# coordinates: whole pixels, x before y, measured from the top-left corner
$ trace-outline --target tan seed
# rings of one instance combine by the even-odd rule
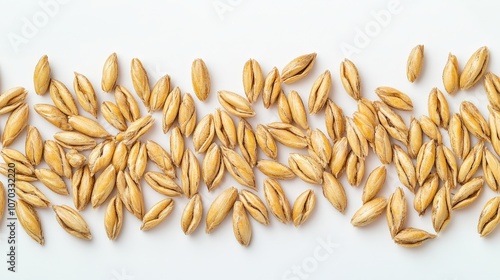
[[[30,205],[22,200],[17,200],[15,203],[15,209],[16,215],[21,225],[28,235],[34,240],[41,245],[44,245],[44,237],[39,217],[35,209]]]
[[[433,226],[436,232],[441,232],[446,226],[449,222],[451,218],[451,213],[452,209],[451,206],[450,189],[449,184],[445,183],[443,187],[438,191],[434,198],[432,208],[432,220]]]
[[[483,152],[482,161],[482,167],[484,175],[485,180],[487,184],[492,190],[496,192],[500,189],[500,162],[496,156],[485,147]]]
[[[345,168],[345,164],[347,160],[349,153],[349,148],[348,141],[346,137],[342,137],[342,138],[334,143],[332,147],[332,155],[330,163],[330,171],[331,169],[333,175],[337,178],[339,178]]]
[[[116,186],[121,199],[125,208],[137,218],[142,221],[144,214],[144,204],[142,191],[140,185],[135,182],[132,178],[128,172],[119,171],[116,177]]]
[[[308,149],[309,155],[317,161],[325,168],[327,167],[330,162],[332,155],[332,148],[328,139],[326,135],[319,129],[316,129],[312,131],[308,131],[307,139],[308,141]]]
[[[288,162],[291,170],[300,178],[304,181],[309,183],[316,184],[322,184],[322,177],[323,169],[320,163],[319,163],[314,159],[312,157],[295,153],[291,153]]]
[[[270,223],[269,220],[268,211],[264,203],[257,195],[250,191],[246,190],[241,190],[238,197],[241,202],[246,210],[255,220],[264,225],[268,225]]]
[[[352,119],[357,128],[361,133],[366,140],[370,143],[374,143],[375,131],[375,126],[373,126],[373,121],[369,120],[367,116],[359,112],[355,112]]]
[[[389,136],[389,135],[385,129],[381,125],[377,125],[375,132],[374,147],[375,152],[377,155],[379,159],[382,164],[389,164],[392,162],[393,158],[393,152],[391,142]]]
[[[324,197],[331,203],[333,207],[339,211],[340,213],[344,213],[347,206],[347,199],[345,191],[342,185],[332,174],[327,172],[323,172],[323,184],[322,189]]]
[[[171,158],[170,154],[157,143],[149,139],[146,143],[146,147],[148,158],[155,163],[158,168],[164,173],[171,178],[176,178],[176,170],[173,162]]]
[[[117,129],[121,131],[123,131],[127,130],[127,125],[123,116],[118,106],[113,103],[109,101],[106,101],[101,104],[101,113],[106,121],[111,125]]]
[[[366,116],[368,120],[372,123],[372,126],[376,126],[379,122],[377,113],[377,109],[375,108],[374,103],[364,98],[362,98],[357,102],[358,106],[358,112]]]
[[[245,159],[238,154],[234,151],[221,146],[222,151],[224,164],[226,168],[232,176],[236,181],[244,186],[254,189],[256,189],[255,184],[255,177],[252,169]]]
[[[312,190],[307,190],[299,195],[299,196],[294,203],[292,210],[292,218],[295,228],[301,225],[308,219],[314,208],[316,203],[316,196]]]
[[[89,80],[83,75],[75,72],[75,76],[73,82],[73,86],[78,102],[82,108],[96,118],[97,118],[97,113],[98,107],[97,98],[93,87]]]
[[[399,115],[383,103],[375,100],[374,105],[377,109],[378,118],[380,122],[391,136],[395,139],[401,142],[405,145],[407,145],[408,139],[408,128],[404,122],[401,116]]]
[[[164,104],[162,115],[162,129],[165,134],[170,128],[177,118],[180,107],[181,101],[181,92],[179,88],[175,87],[169,94]]]
[[[436,145],[434,140],[430,140],[422,145],[421,149],[419,151],[417,158],[416,169],[417,179],[419,184],[422,185],[431,171],[434,165],[436,157]]]
[[[475,105],[468,101],[462,101],[460,108],[460,112],[462,119],[463,124],[466,126],[468,131],[474,135],[478,139],[484,141],[490,141],[490,130],[488,124]]]
[[[417,183],[416,171],[412,161],[408,154],[398,145],[393,145],[393,160],[395,164],[397,172],[398,177],[401,183],[406,187],[414,194]]]
[[[264,182],[264,191],[265,199],[270,210],[277,219],[281,222],[285,224],[289,223],[292,217],[291,210],[288,200],[285,195],[280,185],[276,180],[268,178]]]
[[[110,92],[114,89],[118,76],[118,64],[117,57],[116,53],[112,53],[106,60],[103,67],[101,85],[102,90],[106,92]]]
[[[65,156],[69,164],[70,165],[78,170],[85,165],[86,161],[86,159],[84,155],[73,149],[71,149],[71,150],[67,152]],[[75,175],[73,174],[72,178],[74,178]]]
[[[309,129],[309,125],[307,117],[307,114],[304,105],[300,96],[296,91],[293,90],[289,93],[288,98],[288,103],[289,103],[292,115],[293,121],[303,129],[305,130]]]
[[[150,171],[145,173],[144,177],[147,183],[157,192],[163,195],[169,196],[171,197],[178,196],[183,194],[182,190],[173,179],[162,173],[153,171]]]
[[[116,173],[113,165],[110,165],[96,178],[93,190],[92,191],[91,201],[93,208],[96,208],[104,203],[114,189],[116,180]]]
[[[264,154],[270,158],[275,159],[277,158],[277,154],[278,152],[276,143],[272,135],[264,125],[260,124],[258,124],[256,128],[255,137],[256,140],[258,145],[264,153]]]
[[[63,132],[57,132],[54,136],[57,143],[65,148],[72,149],[79,151],[89,150],[94,148],[96,145],[96,141],[92,138],[81,133],[77,132],[69,131]]]
[[[179,127],[183,135],[187,137],[191,135],[194,131],[196,126],[197,120],[196,109],[194,101],[192,97],[188,92],[182,96],[182,101],[179,107],[178,118]]]
[[[1,94],[0,95],[0,115],[5,114],[14,110],[22,104],[23,104],[27,96],[28,92],[25,88],[21,87],[15,87],[10,89],[9,89]]]
[[[421,147],[422,147],[423,141],[423,133],[422,128],[420,123],[416,118],[412,117],[411,120],[409,129],[408,140],[407,151],[408,149],[408,155],[412,158],[416,158]]]
[[[210,92],[210,76],[208,70],[204,61],[198,58],[198,59],[194,60],[192,64],[191,71],[191,77],[193,89],[196,95],[201,102],[207,99]]]
[[[235,201],[233,208],[233,214],[232,218],[233,222],[233,230],[235,237],[240,244],[244,246],[248,246],[250,242],[251,238],[251,225],[247,214],[243,205],[241,201]]]
[[[184,208],[181,219],[181,225],[183,232],[187,235],[191,234],[198,226],[201,220],[203,213],[203,208],[201,200],[201,196],[199,194],[195,194]]]
[[[78,115],[78,109],[74,98],[65,85],[59,81],[53,79],[50,84],[50,88],[49,92],[52,100],[57,108],[67,115]]]
[[[128,89],[121,85],[117,85],[115,89],[114,94],[116,104],[120,111],[123,117],[130,122],[136,121],[140,116],[140,110],[137,102],[133,96]]]
[[[238,196],[238,190],[233,187],[228,188],[215,198],[208,210],[206,220],[206,233],[211,233],[224,219],[232,208]]]
[[[174,202],[171,198],[167,198],[160,201],[154,205],[152,207],[149,211],[144,214],[143,221],[141,226],[141,230],[145,231],[151,229],[155,227],[167,218],[171,213],[174,207]]]
[[[290,124],[293,122],[293,118],[290,106],[286,95],[281,91],[278,98],[278,114],[282,122]]]
[[[119,196],[114,196],[109,202],[105,212],[104,220],[104,224],[107,236],[111,240],[115,240],[118,236],[121,230],[123,222],[123,204]]]
[[[458,166],[454,155],[452,151],[447,147],[443,145],[438,145],[436,149],[436,159],[435,163],[436,171],[440,179],[445,182],[448,182],[450,188],[454,189],[456,187],[458,172]]]
[[[75,208],[80,211],[84,209],[87,206],[91,199],[92,191],[93,191],[95,178],[91,174],[88,165],[86,165],[81,168],[77,170],[73,173],[72,182],[71,181],[72,187],[72,197]]]
[[[374,198],[379,192],[382,188],[385,183],[386,177],[386,171],[387,173],[385,166],[380,166],[376,168],[369,174],[363,189],[362,199],[363,203],[366,203]]]
[[[463,161],[460,167],[458,172],[457,179],[459,183],[463,184],[467,182],[472,178],[479,168],[482,162],[483,151],[484,147],[484,143],[480,141],[473,147],[467,156]]]
[[[72,177],[72,170],[67,159],[65,155],[64,149],[54,141],[50,140],[46,140],[44,144],[44,152],[43,156],[45,161],[52,171],[56,172],[59,176],[63,176],[69,179]]]
[[[310,114],[315,114],[322,110],[326,103],[327,102],[332,85],[331,71],[327,70],[319,76],[315,81],[312,87],[309,95],[308,104],[308,109]]]
[[[442,78],[445,89],[450,95],[453,95],[458,91],[459,87],[459,79],[460,79],[458,63],[456,56],[450,53],[449,53],[447,62],[443,70]]]
[[[460,87],[462,90],[466,90],[474,86],[482,77],[486,70],[489,60],[489,52],[488,47],[484,46],[475,51],[465,65],[460,76]]]
[[[458,114],[454,114],[450,120],[448,132],[450,141],[450,145],[453,152],[459,159],[464,159],[468,154],[470,150],[470,138],[469,133],[462,121],[462,117]]]
[[[96,121],[86,117],[82,116],[69,116],[68,119],[69,124],[77,131],[94,138],[111,138],[112,136],[101,124]]]
[[[249,59],[244,65],[243,74],[243,85],[245,93],[249,102],[254,103],[258,98],[262,91],[264,84],[264,79],[262,71],[260,65],[257,61],[253,59]]]
[[[245,119],[241,118],[238,124],[237,132],[238,144],[242,155],[245,159],[250,165],[252,168],[257,162],[257,142],[255,134],[252,127]]]
[[[367,139],[365,138],[358,127],[354,122],[352,118],[346,117],[346,126],[347,138],[352,151],[359,157],[365,158],[368,154],[369,148]]]
[[[170,137],[170,153],[172,158],[172,162],[173,162],[175,166],[179,167],[181,164],[184,153],[185,148],[185,144],[183,136],[179,128],[180,127],[175,127],[172,131]]]
[[[88,225],[80,214],[75,210],[66,205],[59,206],[55,205],[52,207],[56,215],[56,218],[61,227],[70,234],[81,239],[90,240],[92,236]]]
[[[147,153],[147,149],[145,144],[140,142],[136,142],[131,148],[127,160],[127,165],[131,176],[134,181],[139,182],[140,178],[141,178],[145,171],[148,158]]]
[[[103,169],[109,165],[112,161],[115,149],[115,142],[112,140],[108,140],[98,144],[90,153],[88,157],[88,165],[90,169],[92,175]]]
[[[218,109],[213,113],[213,121],[216,135],[221,142],[225,147],[233,149],[237,142],[237,133],[235,125],[232,119],[228,113],[222,110]]]
[[[117,171],[123,171],[126,167],[128,160],[128,149],[124,142],[118,142],[116,145],[112,160],[112,164],[115,168],[116,173]]]
[[[193,133],[193,145],[197,153],[204,153],[209,148],[212,143],[215,136],[215,128],[212,114],[208,114],[200,120]]]
[[[416,45],[412,50],[408,58],[407,63],[407,70],[406,68],[407,75],[407,79],[411,82],[413,83],[420,75],[421,71],[423,67],[424,59],[424,45]]]
[[[438,126],[447,129],[449,124],[450,116],[449,106],[447,101],[445,97],[441,91],[437,88],[433,88],[430,93],[428,99],[428,111],[430,119]]]
[[[405,111],[413,111],[413,104],[409,96],[398,90],[394,88],[388,87],[379,87],[375,89],[375,92],[384,103],[393,108]]]
[[[150,130],[156,120],[150,115],[142,117],[131,123],[129,127],[124,131],[120,132],[116,137],[116,141],[123,141],[128,146],[133,145],[139,138]]]
[[[278,69],[275,66],[268,74],[265,79],[264,82],[263,94],[262,97],[264,106],[267,110],[271,105],[273,105],[278,98],[278,97],[281,92],[281,85],[282,79],[280,78]]]
[[[21,105],[13,111],[10,114],[6,122],[2,136],[2,143],[3,147],[10,146],[24,129],[27,126],[29,114],[29,109],[28,104],[24,103],[26,104]]]
[[[302,55],[296,58],[291,61],[283,68],[281,78],[285,84],[290,84],[306,76],[311,70],[315,62],[316,57],[316,53],[309,53],[311,54]]]
[[[341,108],[334,103],[331,99],[328,99],[326,104],[325,115],[325,123],[327,132],[330,138],[334,141],[336,141],[343,137],[345,130],[345,119],[344,114]]]
[[[291,179],[295,178],[295,174],[290,168],[285,165],[273,160],[259,160],[257,163],[257,168],[266,176],[280,180],[284,180]]]
[[[274,122],[267,125],[269,131],[275,140],[288,147],[293,148],[303,148],[307,147],[307,139],[303,132],[298,128],[292,125],[287,124],[278,122]]]
[[[406,220],[407,212],[407,202],[402,188],[398,187],[395,192],[390,195],[387,206],[386,211],[386,218],[390,233],[393,239],[403,228]]]
[[[34,82],[34,86],[36,94],[40,95],[44,95],[48,90],[50,85],[50,80],[51,80],[50,76],[51,72],[50,66],[47,55],[43,55],[40,59],[35,67],[33,80]]]
[[[484,83],[484,88],[490,104],[495,110],[500,110],[500,78],[496,75],[491,72],[489,72],[485,74]]]
[[[50,205],[50,201],[40,190],[30,183],[22,181],[17,181],[15,187],[15,193],[19,199],[21,199],[32,206],[42,208],[46,208]],[[2,191],[4,191],[3,188],[2,186]]]
[[[348,157],[347,156],[346,167],[345,166],[346,170],[347,179],[348,183],[352,186],[358,186],[361,182],[364,176],[365,170],[365,161],[363,158],[359,158],[356,154],[351,151]]]
[[[500,207],[500,197],[496,196],[488,201],[483,208],[480,215],[477,228],[478,232],[481,237],[485,236],[491,233],[497,226],[500,222],[500,217],[499,213]]]
[[[360,100],[361,96],[360,87],[360,79],[357,68],[354,63],[347,59],[345,59],[340,66],[340,75],[342,84],[345,90],[352,98],[356,100]]]
[[[142,63],[138,58],[133,58],[131,64],[131,74],[133,86],[137,94],[147,108],[150,108],[149,101],[151,92],[150,91],[149,79],[146,71]]]
[[[455,210],[464,208],[469,205],[476,200],[482,191],[484,182],[484,177],[477,177],[468,181],[467,183],[463,184],[453,196],[451,201],[452,209]]]
[[[428,177],[421,185],[418,189],[415,195],[414,202],[414,208],[419,215],[423,215],[426,209],[432,202],[438,190],[439,186],[439,179],[436,173],[431,173]]]
[[[69,195],[68,189],[64,180],[58,175],[54,172],[48,169],[36,169],[35,172],[36,178],[40,181],[47,187],[54,192],[61,195]]]
[[[20,152],[16,150],[8,148],[3,148],[0,152],[0,154],[4,160],[5,164],[14,164],[16,168],[16,175],[20,174],[25,175],[33,175],[34,169],[34,168],[27,158]]]
[[[422,115],[419,120],[420,125],[423,133],[429,137],[431,139],[435,140],[437,144],[441,144],[442,142],[442,136],[438,126],[427,116],[426,115]]]
[[[241,96],[233,92],[222,90],[218,92],[218,98],[219,102],[226,111],[231,114],[237,117],[246,118],[250,118],[255,116],[255,112],[251,105],[251,103]]]
[[[211,191],[219,185],[223,178],[225,169],[223,159],[222,153],[219,147],[216,143],[212,143],[207,152],[203,161],[202,166],[202,177],[209,191]]]
[[[378,197],[369,201],[356,211],[351,220],[351,224],[354,226],[359,227],[365,226],[371,223],[383,213],[386,207],[387,203],[386,198],[382,197]]]
[[[181,181],[182,189],[185,195],[190,198],[198,192],[199,185],[200,181],[200,168],[199,163],[196,157],[190,149],[187,149],[184,154],[181,165]]]
[[[2,219],[4,214],[5,208],[6,208],[5,205],[7,204],[7,200],[6,193],[3,183],[0,182],[0,219]]]
[[[417,247],[423,244],[426,240],[433,239],[438,236],[431,234],[423,230],[409,227],[411,228],[406,228],[402,230],[396,235],[394,237],[394,242],[399,245],[405,247],[410,248]]]

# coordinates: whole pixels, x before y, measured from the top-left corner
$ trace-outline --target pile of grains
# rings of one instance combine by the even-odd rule
[[[340,80],[347,94],[358,102],[357,111],[351,116],[345,116],[342,109],[330,98],[333,77],[327,69],[314,81],[306,105],[296,90],[284,93],[283,84],[292,84],[308,75],[317,60],[315,52],[292,59],[280,72],[275,66],[265,77],[259,63],[251,58],[243,67],[243,95],[225,90],[217,91],[220,107],[210,114],[199,118],[193,96],[171,87],[169,75],[162,76],[151,89],[148,74],[139,59],[132,59],[130,73],[135,94],[118,84],[118,57],[113,52],[103,64],[101,90],[115,94],[115,102],[105,101],[100,104],[93,86],[83,74],[75,73],[72,92],[61,82],[52,78],[48,57],[44,55],[36,65],[33,78],[35,93],[39,95],[49,94],[53,104],[37,104],[33,106],[36,113],[61,130],[45,141],[37,128],[28,124],[28,91],[20,86],[0,94],[0,114],[10,114],[3,128],[0,173],[8,177],[8,168],[15,164],[16,214],[26,233],[40,244],[44,244],[44,233],[36,209],[52,207],[55,217],[63,229],[73,236],[88,240],[92,238],[90,229],[80,212],[90,204],[94,207],[105,207],[104,224],[108,238],[114,240],[119,236],[126,210],[142,221],[141,230],[150,230],[167,218],[175,206],[175,197],[186,196],[189,200],[182,213],[181,228],[185,234],[193,233],[203,219],[207,233],[214,231],[231,211],[235,239],[243,246],[250,245],[252,231],[249,216],[263,225],[270,225],[270,212],[280,222],[302,226],[314,210],[317,198],[313,189],[306,190],[290,204],[280,182],[297,177],[309,184],[321,186],[324,198],[342,214],[347,208],[347,196],[339,178],[345,174],[348,184],[359,186],[365,177],[365,159],[372,150],[381,164],[368,174],[363,187],[362,205],[351,218],[351,225],[359,227],[368,225],[385,213],[390,235],[396,244],[407,247],[418,246],[437,235],[405,224],[408,205],[403,189],[397,186],[388,198],[378,195],[386,182],[387,165],[394,164],[399,180],[413,195],[413,207],[420,216],[430,207],[433,228],[437,234],[444,230],[454,211],[471,205],[482,191],[484,183],[497,193],[500,183],[500,78],[486,71],[489,59],[488,47],[480,47],[469,59],[460,73],[456,56],[450,54],[442,75],[444,89],[450,96],[461,90],[467,90],[482,80],[489,103],[488,122],[472,102],[462,101],[459,113],[451,114],[445,95],[436,87],[428,94],[428,116],[412,117],[409,127],[397,111],[413,111],[412,98],[395,88],[383,86],[374,89],[380,100],[370,101],[362,97],[360,76],[354,63],[347,59],[340,64]],[[196,59],[192,64],[191,80],[195,98],[203,102],[211,93],[210,75],[204,60]],[[500,197],[496,196],[487,202],[479,216],[477,230],[481,237],[490,234],[500,222]],[[155,124],[152,114],[141,115],[142,104],[149,112],[162,111],[161,124],[164,133],[170,132],[168,150],[144,136]],[[253,126],[245,119],[257,116],[252,105],[261,97],[265,108],[276,107],[281,121]],[[424,62],[424,45],[418,45],[410,53],[407,63],[407,78],[412,83],[419,79]],[[204,209],[199,191],[203,182],[209,191],[219,187],[227,173],[244,188],[227,187]],[[54,205],[34,184],[38,180],[51,191],[63,196],[72,195],[73,205]],[[166,198],[145,210],[142,189],[143,178],[147,185]],[[326,133],[319,129],[310,130],[308,114],[324,114]],[[119,132],[114,136],[96,120],[79,114],[80,108],[96,119],[100,115]],[[287,164],[276,161],[280,144],[298,151],[289,154]],[[25,153],[9,147],[26,128]],[[261,192],[256,190],[255,167],[267,177]],[[0,189],[0,219],[5,208],[6,197],[3,184]],[[148,160],[158,166],[158,171],[146,171]],[[449,134],[449,146],[443,142],[441,132]],[[187,147],[186,141],[192,141],[194,152]],[[262,150],[265,158],[258,158],[258,149]],[[49,168],[38,167],[43,160]],[[473,146],[470,134],[478,140]],[[484,176],[476,175],[481,167]],[[203,155],[200,163],[196,154]]]

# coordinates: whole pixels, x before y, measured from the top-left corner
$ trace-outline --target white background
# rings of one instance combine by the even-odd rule
[[[491,49],[490,71],[499,72],[497,54],[500,50],[498,35],[498,7],[491,1],[246,1],[242,0],[200,1],[71,1],[57,3],[48,11],[42,6],[50,0],[28,1],[1,0],[0,5],[0,92],[15,86],[24,86],[30,91],[27,103],[51,103],[49,96],[34,95],[32,80],[34,66],[44,53],[49,56],[53,77],[63,82],[72,90],[73,70],[86,75],[94,85],[100,101],[112,100],[113,95],[100,91],[100,77],[103,63],[110,53],[117,52],[120,66],[119,82],[132,90],[129,71],[131,58],[140,58],[149,73],[151,84],[167,72],[174,86],[179,86],[183,92],[192,92],[190,77],[191,62],[196,58],[203,58],[209,68],[212,80],[212,93],[205,103],[197,102],[198,119],[219,107],[215,91],[224,89],[242,93],[241,71],[246,59],[257,58],[266,74],[275,66],[280,69],[296,56],[312,52],[317,52],[317,63],[305,79],[285,87],[285,92],[297,89],[306,103],[310,88],[316,77],[328,68],[333,74],[333,89],[330,96],[350,116],[356,109],[356,103],[343,90],[339,77],[339,63],[347,56],[358,66],[362,82],[362,96],[375,100],[374,89],[379,86],[393,86],[407,93],[414,101],[416,117],[427,113],[427,94],[436,86],[443,90],[441,74],[449,52],[456,54],[461,68],[477,48],[486,45]],[[175,209],[169,218],[149,233],[140,231],[140,222],[127,211],[121,234],[116,241],[108,241],[103,224],[104,207],[95,210],[87,207],[82,213],[92,231],[93,239],[86,242],[69,235],[57,224],[52,209],[39,209],[39,213],[45,235],[45,247],[36,243],[18,226],[17,273],[7,272],[7,231],[5,218],[0,223],[0,279],[91,279],[116,280],[149,279],[153,280],[207,278],[232,279],[459,279],[496,278],[500,236],[498,230],[486,238],[480,238],[476,229],[478,217],[485,202],[496,194],[486,187],[476,202],[467,208],[453,213],[452,221],[438,237],[419,248],[407,249],[395,245],[390,237],[384,216],[365,228],[352,228],[350,218],[361,205],[362,185],[354,189],[341,177],[348,196],[348,207],[345,214],[338,213],[322,196],[320,187],[297,180],[281,182],[290,203],[305,189],[313,189],[317,196],[317,205],[309,220],[299,228],[281,224],[273,216],[270,226],[265,227],[252,220],[253,237],[249,248],[242,247],[234,240],[230,219],[226,219],[211,235],[204,234],[204,221],[191,236],[185,236],[180,227],[180,217],[187,198],[175,198]],[[425,65],[422,75],[414,85],[407,81],[405,71],[407,55],[416,44],[425,44]],[[486,114],[486,99],[481,85],[448,98],[452,112],[458,112],[459,103],[465,99],[472,101]],[[405,189],[409,205],[407,225],[433,232],[429,211],[420,218],[412,208],[413,196]],[[200,187],[205,213],[211,202],[223,189],[232,185],[242,189],[227,174],[221,186],[210,194],[203,183]],[[276,109],[265,110],[260,100],[255,106],[258,116],[250,121],[253,125],[279,120]],[[167,149],[169,139],[161,131],[160,113],[154,113],[157,122],[143,140],[154,139]],[[31,110],[30,123],[40,128],[45,139],[50,139],[57,130]],[[388,197],[400,183],[391,164],[381,195]],[[163,198],[143,182],[146,209]],[[40,184],[35,184],[56,204],[72,204],[71,198],[54,194]],[[312,127],[324,129],[323,116],[308,117]],[[366,175],[379,164],[372,152],[367,162]],[[279,145],[279,160],[286,163],[290,150]],[[264,176],[256,170],[259,194],[263,198],[262,183]],[[23,151],[24,132],[13,147]],[[376,17],[390,12],[390,18],[377,22]],[[101,123],[116,133],[101,117]],[[326,243],[334,244],[327,250],[322,246]],[[5,123],[6,116],[0,116],[1,124]],[[341,51],[348,44],[351,51]],[[408,125],[410,114],[404,114]],[[301,274],[293,274],[294,266]],[[156,170],[152,164],[147,170]]]

